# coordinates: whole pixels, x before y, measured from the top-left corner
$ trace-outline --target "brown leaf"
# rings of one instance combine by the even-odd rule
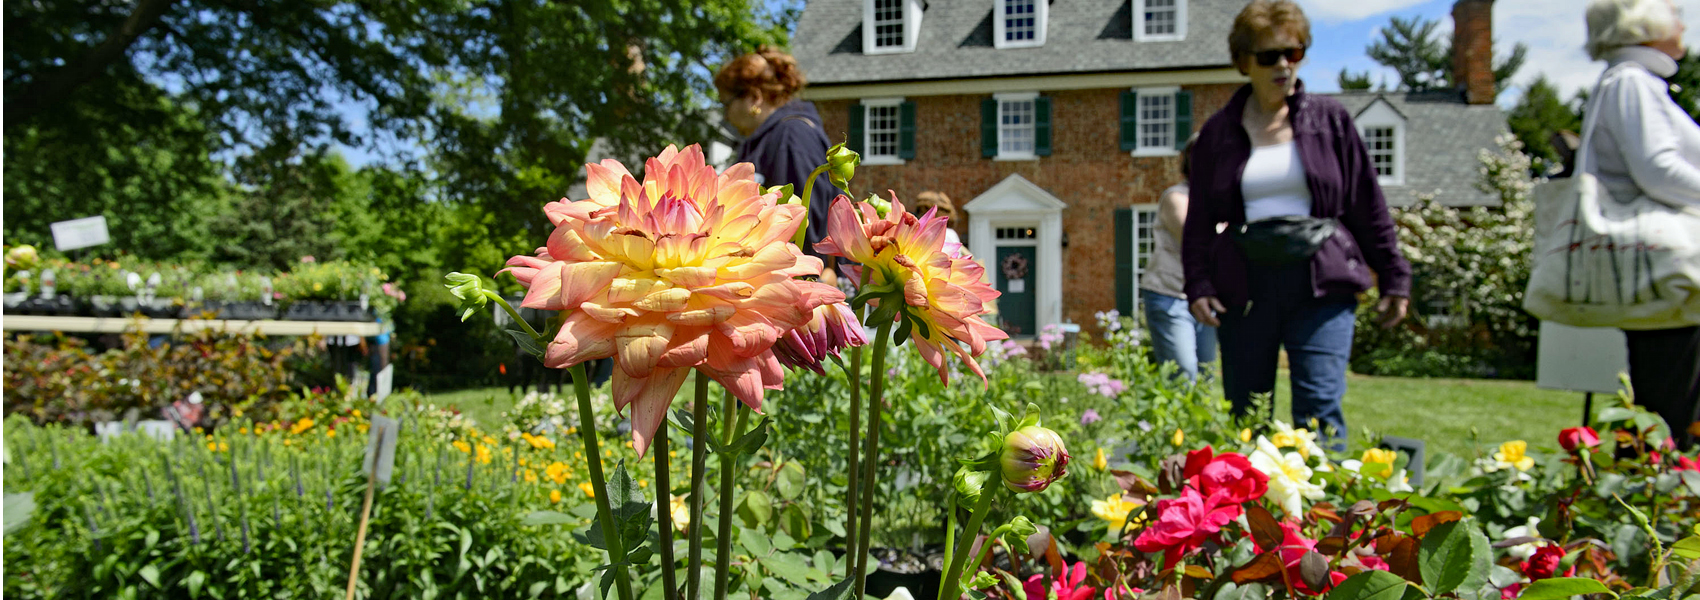
[[[1415,536],[1420,538],[1433,528],[1441,524],[1460,520],[1464,516],[1458,511],[1443,511],[1417,517],[1412,521],[1412,529]]]
[[[1215,576],[1207,569],[1200,565],[1187,565],[1184,572],[1186,576],[1201,579],[1210,579]]]
[[[1176,493],[1185,485],[1184,469],[1186,460],[1185,454],[1176,454],[1163,459],[1159,465],[1158,487],[1161,493],[1165,495]]]
[[[1320,553],[1312,551],[1303,555],[1300,560],[1300,574],[1307,586],[1313,590],[1325,589],[1329,580],[1330,569],[1328,560]]]
[[[1259,503],[1247,503],[1246,517],[1254,539],[1260,549],[1271,550],[1277,548],[1285,537],[1285,533],[1271,513]]]
[[[1042,558],[1055,545],[1055,540],[1047,527],[1039,524],[1035,533],[1027,537],[1027,548],[1034,559]]]
[[[1148,497],[1159,493],[1158,488],[1149,481],[1130,471],[1120,470],[1111,470],[1110,472],[1124,492],[1131,494]]]
[[[1317,543],[1316,547],[1316,551],[1324,555],[1330,556],[1337,555],[1344,549],[1348,542],[1347,538],[1338,536],[1330,536],[1324,538]]]
[[[1492,548],[1501,549],[1542,540],[1543,538],[1528,536],[1520,536],[1493,543]]]
[[[1057,545],[1054,538],[1047,538],[1049,546],[1045,548],[1044,557],[1052,570],[1053,576],[1064,573],[1067,567],[1062,559]]]
[[[1344,520],[1330,507],[1319,505],[1312,508],[1309,512],[1309,516],[1315,520],[1320,522],[1325,520],[1334,523],[1339,523]]]
[[[1280,576],[1283,567],[1275,552],[1271,551],[1259,555],[1249,563],[1231,573],[1230,578],[1237,584],[1242,584],[1268,580]]]
[[[1422,584],[1421,572],[1418,561],[1419,545],[1416,538],[1404,537],[1387,552],[1387,561],[1392,572],[1414,583]]]
[[[1410,506],[1409,502],[1405,500],[1397,498],[1385,500],[1377,505],[1378,511],[1399,510],[1404,510]]]
[[[1365,499],[1353,504],[1348,510],[1348,514],[1359,519],[1366,518],[1372,516],[1381,510],[1375,502]]]
[[[1180,589],[1173,585],[1166,585],[1154,596],[1150,600],[1182,600],[1183,597]]]

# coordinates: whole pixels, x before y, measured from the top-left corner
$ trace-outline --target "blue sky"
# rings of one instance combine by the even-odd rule
[[[1566,97],[1594,82],[1604,65],[1590,62],[1581,49],[1586,37],[1583,13],[1588,0],[1499,0],[1494,7],[1494,32],[1498,51],[1507,53],[1516,41],[1530,46],[1528,60],[1499,99],[1499,105],[1509,108],[1521,95],[1520,87],[1541,72],[1560,87]],[[1394,16],[1420,16],[1443,21],[1438,30],[1450,35],[1452,0],[1297,0],[1312,20],[1313,46],[1309,62],[1300,73],[1312,90],[1337,90],[1335,76],[1343,66],[1355,72],[1372,71],[1372,81],[1380,81],[1383,76],[1391,86],[1397,82],[1396,73],[1371,61],[1364,53],[1369,44],[1380,37],[1379,30]],[[1700,26],[1695,25],[1693,17],[1700,14],[1700,0],[1675,0],[1688,18],[1689,27],[1685,37],[1690,48],[1700,47]]]

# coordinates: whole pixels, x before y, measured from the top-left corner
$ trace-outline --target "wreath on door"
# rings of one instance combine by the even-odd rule
[[[1028,262],[1025,256],[1021,254],[1009,254],[1001,263],[1000,267],[1006,281],[1025,279],[1028,273]]]

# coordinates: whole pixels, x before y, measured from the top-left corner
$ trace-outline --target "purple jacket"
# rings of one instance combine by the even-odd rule
[[[1305,94],[1302,82],[1288,100],[1289,118],[1312,198],[1311,217],[1338,219],[1345,226],[1311,258],[1311,283],[1315,296],[1354,295],[1373,285],[1369,268],[1379,275],[1379,287],[1384,296],[1410,296],[1411,268],[1399,252],[1397,235],[1370,158],[1346,109],[1332,98]],[[1246,258],[1228,234],[1246,222],[1241,179],[1253,147],[1241,120],[1252,90],[1248,84],[1237,92],[1227,105],[1204,124],[1194,148],[1189,181],[1190,201],[1182,238],[1182,255],[1188,300],[1214,296],[1230,309],[1245,305],[1249,296]],[[1217,223],[1229,224],[1222,234],[1216,231]]]

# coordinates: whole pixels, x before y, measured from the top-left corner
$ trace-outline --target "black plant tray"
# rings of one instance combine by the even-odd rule
[[[335,302],[317,301],[298,301],[289,305],[283,314],[285,320],[319,321],[371,322],[375,320],[375,315],[368,309],[362,309],[358,301],[339,301]]]

